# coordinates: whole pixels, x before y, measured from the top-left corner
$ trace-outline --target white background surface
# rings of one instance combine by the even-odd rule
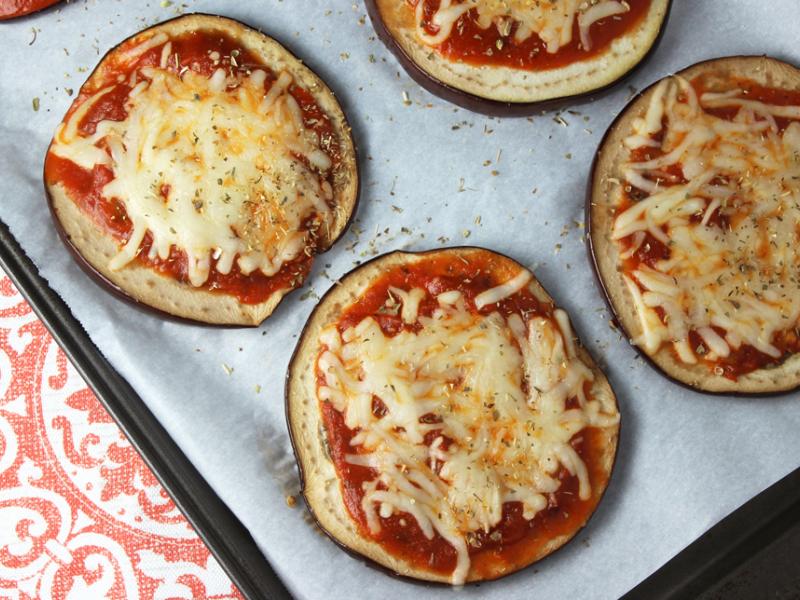
[[[605,365],[620,400],[623,422],[618,464],[607,494],[593,520],[572,544],[543,562],[503,580],[453,592],[446,588],[426,589],[388,577],[345,554],[313,527],[303,506],[287,508],[284,495],[298,492],[298,481],[284,418],[283,378],[298,333],[314,304],[314,296],[301,300],[304,291],[293,293],[264,325],[254,330],[212,329],[171,322],[137,310],[101,290],[75,265],[54,231],[43,194],[41,172],[46,145],[71,101],[65,88],[78,89],[105,50],[147,25],[175,16],[176,6],[163,8],[157,0],[84,0],[0,27],[4,50],[0,54],[0,216],[109,360],[126,377],[207,480],[244,523],[292,592],[302,598],[442,597],[521,598],[614,598],[630,589],[720,519],[800,463],[800,404],[796,395],[766,399],[707,398],[668,382],[637,358],[635,352],[612,331],[586,257],[582,228],[584,193],[590,162],[602,133],[632,93],[664,75],[703,59],[732,54],[768,54],[800,63],[800,48],[796,43],[800,14],[797,0],[762,2],[743,0],[676,0],[664,39],[649,63],[625,84],[595,103],[574,107],[580,114],[561,113],[567,127],[554,121],[555,112],[528,119],[491,120],[454,107],[428,94],[413,83],[375,37],[361,1],[324,0],[201,1],[181,3],[186,9],[236,17],[279,38],[331,84],[349,115],[361,156],[362,196],[355,226],[333,250],[319,258],[306,287],[321,295],[335,279],[376,250],[427,249],[447,244],[482,244],[527,263],[571,317],[585,344]],[[391,229],[369,246],[377,230]],[[38,113],[31,108],[34,97],[41,99]],[[413,105],[402,103],[405,90]]]

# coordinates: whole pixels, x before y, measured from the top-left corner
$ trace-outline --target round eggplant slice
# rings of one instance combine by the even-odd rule
[[[24,16],[43,10],[59,2],[61,0],[0,0],[0,20],[6,20]]]
[[[45,186],[56,225],[65,242],[88,272],[129,300],[176,317],[212,324],[257,325],[271,314],[283,296],[301,285],[316,254],[327,250],[344,231],[357,205],[359,182],[355,149],[344,113],[329,87],[296,57],[269,36],[230,19],[196,13],[164,22],[132,36],[106,54],[82,87],[51,142],[45,162]]]
[[[518,0],[465,0],[459,3],[448,0],[366,0],[367,10],[377,34],[414,80],[433,94],[472,111],[495,116],[525,116],[544,109],[563,106],[613,85],[632,72],[656,46],[667,20],[672,0],[631,0],[627,2],[604,0],[587,10],[562,0],[544,3],[534,3]]]
[[[495,579],[530,565],[567,543],[587,522],[602,497],[613,469],[619,432],[619,416],[615,395],[604,375],[573,334],[568,318],[526,268],[507,257],[475,246],[416,253],[396,252],[380,256],[350,272],[321,299],[306,325],[289,366],[286,390],[287,419],[307,505],[320,527],[343,548],[402,577],[453,584]]]
[[[740,56],[701,62],[652,85],[624,109],[607,131],[597,153],[587,190],[588,249],[599,281],[617,323],[637,350],[666,376],[701,392],[732,394],[775,394],[800,386],[800,342],[798,336],[800,254],[798,250],[800,176],[800,69],[769,57]]]

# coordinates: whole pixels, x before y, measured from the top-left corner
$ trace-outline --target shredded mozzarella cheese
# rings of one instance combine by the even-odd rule
[[[80,132],[78,127],[91,108],[113,89],[113,85],[94,93],[59,127],[51,151],[87,170],[101,164],[113,170],[114,178],[102,190],[103,197],[121,201],[132,226],[130,236],[108,266],[120,270],[136,257],[147,231],[153,236],[150,258],[168,259],[172,247],[186,252],[189,282],[198,287],[207,281],[211,267],[226,275],[236,264],[243,275],[258,271],[268,276],[276,274],[283,264],[300,256],[311,239],[307,224],[312,217],[323,227],[331,222],[332,189],[324,177],[332,165],[330,157],[320,149],[316,134],[304,126],[300,107],[288,90],[294,79],[284,71],[265,93],[266,72],[258,69],[246,72],[218,69],[208,78],[189,69],[179,73],[169,70],[171,43],[163,32],[124,52],[130,63],[147,51],[162,45],[160,66],[137,66],[129,79],[132,89],[125,104],[127,116],[123,121],[101,120],[91,136]]]
[[[523,269],[512,279],[498,286],[489,289],[477,295],[474,301],[477,309],[480,310],[489,304],[493,304],[498,302],[513,295],[522,289],[531,279],[531,273]]]
[[[371,467],[377,476],[365,484],[362,506],[369,529],[375,534],[381,530],[381,520],[399,512],[411,515],[429,540],[437,533],[457,551],[457,564],[451,576],[453,584],[463,583],[470,567],[468,535],[479,530],[487,533],[501,521],[504,502],[521,502],[524,518],[529,520],[548,505],[548,497],[559,489],[558,471],[562,467],[578,478],[580,498],[590,498],[591,486],[585,465],[569,441],[586,426],[609,427],[619,422],[615,406],[585,396],[584,384],[594,380],[593,372],[577,356],[568,319],[559,309],[552,318],[535,318],[526,323],[516,314],[507,320],[496,311],[484,316],[468,309],[459,291],[446,291],[437,297],[439,306],[431,317],[417,315],[416,307],[425,290],[391,288],[391,297],[403,301],[402,319],[408,324],[412,314],[420,329],[387,337],[374,318],[368,317],[340,334],[334,324],[323,331],[318,366],[324,377],[318,396],[343,414],[346,427],[358,432],[351,441],[352,453],[345,458],[349,463]],[[373,397],[379,397],[387,410],[379,417],[372,413]],[[438,430],[434,443],[426,446],[425,435]],[[578,398],[578,408],[566,408],[568,398]]]
[[[517,26],[512,39],[519,44],[535,34],[542,40],[548,53],[557,53],[559,49],[571,43],[574,24],[577,20],[582,48],[590,50],[592,43],[590,33],[591,26],[603,19],[628,12],[631,8],[626,1],[606,0],[549,0],[545,2],[532,2],[528,0],[465,0],[461,2],[450,0],[442,0],[430,19],[430,23],[438,30],[433,35],[426,30],[424,0],[417,0],[415,9],[416,33],[422,42],[431,46],[439,45],[450,37],[459,19],[474,8],[477,15],[477,25],[483,29],[496,25],[501,33],[509,34],[514,22]]]
[[[797,326],[800,315],[800,251],[800,106],[777,106],[749,98],[737,86],[721,93],[706,93],[698,98],[691,84],[677,77],[661,82],[653,93],[644,119],[636,119],[625,146],[631,149],[650,146],[654,134],[662,134],[661,155],[653,160],[626,163],[623,169],[627,183],[648,195],[616,216],[611,236],[619,243],[630,237],[632,245],[640,248],[645,231],[669,247],[669,259],[657,261],[653,268],[643,265],[625,276],[644,332],[636,342],[652,354],[664,343],[672,343],[680,360],[691,365],[701,358],[712,362],[725,357],[744,343],[771,357],[780,358],[781,352],[773,343],[774,334]],[[686,183],[671,185],[658,174],[664,169],[678,167]],[[735,115],[731,121],[714,115],[711,109],[734,109]],[[690,347],[689,332],[696,331],[704,343],[696,348]],[[774,117],[795,119],[781,132]],[[724,216],[724,228],[712,222],[716,214]],[[655,313],[658,307],[667,315],[664,324]]]

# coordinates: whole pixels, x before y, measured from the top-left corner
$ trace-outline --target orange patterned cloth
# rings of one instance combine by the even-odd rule
[[[85,599],[241,599],[240,594],[68,360],[7,277],[0,270],[0,598]]]

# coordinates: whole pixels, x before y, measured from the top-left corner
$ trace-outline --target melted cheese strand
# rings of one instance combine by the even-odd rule
[[[477,309],[480,310],[489,304],[493,304],[513,295],[522,289],[531,279],[531,274],[528,270],[523,269],[512,279],[500,285],[482,292],[475,297],[474,302]]]
[[[542,40],[548,53],[557,53],[559,49],[571,43],[574,23],[577,19],[582,47],[585,51],[591,49],[590,27],[597,21],[630,11],[628,2],[612,0],[549,0],[545,2],[532,2],[528,0],[465,0],[459,3],[452,0],[441,0],[439,7],[433,14],[430,21],[438,30],[434,35],[425,30],[424,0],[417,0],[415,10],[416,32],[419,39],[428,46],[437,46],[449,38],[458,20],[469,11],[475,8],[477,15],[477,24],[484,30],[496,24],[500,32],[510,32],[512,23],[518,24],[513,40],[520,44],[535,34]]]
[[[464,583],[470,564],[468,542],[471,532],[489,532],[502,518],[504,502],[521,502],[525,519],[532,519],[548,505],[548,496],[559,489],[558,470],[563,467],[578,478],[580,498],[589,499],[592,488],[585,465],[569,442],[585,426],[608,427],[619,422],[615,406],[584,396],[584,383],[593,381],[593,373],[577,356],[568,320],[564,311],[556,311],[553,319],[533,318],[526,326],[518,314],[506,319],[496,312],[484,316],[467,310],[461,293],[451,290],[438,296],[439,306],[431,317],[417,315],[417,307],[424,290],[391,288],[390,300],[402,300],[404,321],[414,315],[419,331],[402,331],[392,337],[385,336],[377,322],[370,316],[340,334],[334,325],[325,329],[319,338],[322,345],[318,366],[324,377],[318,396],[343,414],[346,427],[357,432],[351,442],[352,452],[345,457],[348,463],[374,468],[376,477],[365,484],[362,506],[370,532],[379,533],[382,519],[402,511],[411,515],[429,540],[437,533],[457,551],[457,564],[451,576],[453,584]],[[376,395],[387,409],[381,417],[372,413],[372,404]],[[566,400],[577,396],[580,407],[566,410]],[[519,275],[512,280],[517,290],[530,280]],[[432,444],[426,445],[425,436],[434,431],[440,432]],[[528,380],[529,396],[523,392],[523,380]]]
[[[581,43],[585,50],[590,50],[592,46],[592,42],[589,34],[589,30],[592,25],[600,20],[613,16],[626,13],[631,9],[626,2],[610,1],[603,1],[593,5],[578,15],[578,20]]]
[[[662,134],[661,155],[649,161],[630,162],[622,168],[627,183],[649,195],[616,216],[611,237],[617,241],[646,232],[669,246],[670,258],[656,262],[653,268],[642,266],[625,277],[644,333],[634,341],[652,354],[664,343],[672,343],[680,360],[691,365],[701,358],[712,362],[728,356],[744,343],[776,359],[782,353],[773,343],[774,334],[797,326],[800,315],[800,293],[798,237],[800,217],[800,107],[775,105],[743,97],[745,92],[735,87],[722,93],[705,93],[698,99],[691,85],[678,77],[661,82],[652,95],[645,118],[635,119],[626,146],[632,149],[651,145],[652,135]],[[687,183],[670,185],[662,180],[656,185],[659,170],[678,167]],[[732,120],[720,119],[707,111],[716,108],[735,108],[738,112]],[[689,331],[696,331],[704,346],[690,348]],[[794,119],[781,134],[774,117]],[[729,225],[721,227],[711,221],[720,213]],[[656,316],[657,307],[667,315],[666,325]],[[636,247],[643,242],[640,238],[632,240]],[[725,329],[725,336],[713,328]]]
[[[323,177],[333,163],[320,147],[315,133],[304,127],[298,103],[287,91],[293,77],[282,71],[276,83],[265,93],[266,72],[260,70],[231,74],[220,67],[208,78],[187,69],[181,76],[167,69],[171,44],[163,33],[126,52],[128,62],[163,43],[160,67],[143,66],[132,73],[131,82],[136,82],[125,104],[127,116],[123,121],[101,120],[92,136],[79,133],[79,125],[91,108],[113,88],[103,88],[85,101],[57,130],[52,151],[85,169],[104,164],[113,170],[114,179],[101,190],[104,197],[121,201],[133,227],[129,238],[108,266],[120,270],[135,258],[147,231],[154,238],[149,258],[167,259],[173,247],[186,253],[189,280],[193,286],[203,285],[208,278],[214,256],[216,271],[227,275],[235,263],[244,275],[257,271],[269,276],[276,274],[283,264],[300,256],[311,241],[306,225],[311,218],[323,227],[331,222],[332,212],[327,202],[332,199],[332,190]]]

